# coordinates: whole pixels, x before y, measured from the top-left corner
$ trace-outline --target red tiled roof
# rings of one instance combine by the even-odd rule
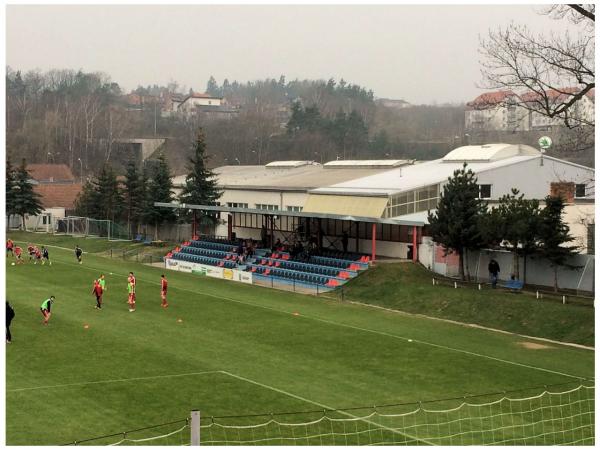
[[[484,108],[494,106],[504,101],[509,97],[511,97],[515,95],[513,91],[507,90],[503,91],[499,91],[484,93],[480,95],[471,102],[467,103],[467,106],[475,108]]]
[[[32,179],[41,182],[75,181],[75,179],[72,172],[66,164],[29,164],[27,167]]]
[[[549,99],[553,101],[557,101],[561,102],[569,99],[571,95],[577,93],[581,89],[574,87],[568,87],[566,88],[562,88],[559,90],[549,90],[545,91],[545,92]],[[520,100],[524,102],[528,102],[535,101],[540,99],[540,94],[536,92],[528,92],[520,96]],[[595,89],[592,89],[585,94],[591,99],[594,100],[595,96]]]
[[[76,199],[82,188],[82,183],[61,184],[55,183],[53,184],[43,184],[35,185],[34,189],[41,197],[41,202],[44,208],[59,207],[63,207],[71,210],[74,207]]]

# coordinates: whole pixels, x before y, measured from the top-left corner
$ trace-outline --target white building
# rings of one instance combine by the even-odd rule
[[[222,105],[223,98],[219,97],[212,96],[208,94],[202,93],[192,93],[182,99],[181,102],[176,105],[176,111],[184,113],[193,113],[200,107],[218,107]]]
[[[515,94],[511,91],[499,91],[483,94],[467,104],[465,115],[465,129],[470,130],[525,131],[529,129],[529,111],[521,106],[516,104],[517,98]],[[513,102],[514,100],[515,104],[509,104]]]
[[[257,211],[274,211],[276,237],[284,238],[299,228],[305,231],[321,227],[327,241],[339,248],[339,240],[345,232],[349,237],[349,250],[370,253],[375,230],[378,255],[405,258],[409,256],[414,243],[421,240],[421,228],[415,233],[414,223],[421,227],[427,225],[427,212],[436,208],[441,192],[449,177],[465,163],[476,173],[480,187],[480,197],[493,203],[516,187],[530,199],[545,199],[554,183],[572,184],[575,199],[594,199],[594,169],[543,155],[532,147],[523,145],[491,144],[488,145],[459,147],[441,159],[417,163],[402,160],[384,161],[335,161],[322,165],[307,161],[288,161],[271,163],[265,166],[224,166],[215,170],[223,195],[220,201],[222,206],[247,209],[247,213],[230,212],[220,214],[223,221],[215,233],[227,236],[233,232],[240,237],[261,238],[261,228],[268,225]],[[277,215],[276,211],[302,213],[303,217]],[[174,179],[175,186],[181,186],[185,176]],[[335,219],[327,220],[326,215],[335,215]],[[373,224],[368,223],[367,218],[373,218]],[[317,220],[309,219],[311,213]]]
[[[500,131],[523,131],[548,130],[555,126],[564,126],[564,120],[558,117],[550,118],[543,114],[535,111],[535,103],[539,96],[533,93],[518,95],[511,91],[496,91],[482,94],[472,101],[468,103],[465,112],[465,130]],[[580,119],[584,124],[594,123],[595,107],[595,90],[593,89],[573,104],[572,113],[575,120]],[[560,92],[553,90],[545,91],[550,102],[561,103],[568,100],[571,94],[577,92],[577,88],[565,88]],[[529,104],[531,108],[523,107],[522,103]]]

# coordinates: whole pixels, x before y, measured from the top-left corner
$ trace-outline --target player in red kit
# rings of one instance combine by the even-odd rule
[[[167,293],[167,289],[168,283],[166,278],[164,274],[162,274],[161,277],[161,306],[164,308],[168,307],[167,298],[166,300]]]
[[[22,258],[22,250],[20,246],[16,246],[14,250],[14,252],[16,259],[16,264],[23,264],[24,262]]]
[[[42,254],[38,247],[36,245],[34,248],[34,264],[37,264],[37,261],[41,261],[42,255]]]
[[[92,294],[94,294],[96,298],[96,303],[97,301],[95,308],[97,309],[101,309],[102,307],[102,298],[103,290],[101,285],[98,280],[94,280],[93,291],[92,289]]]
[[[135,310],[136,297],[135,294],[136,280],[134,275],[133,272],[130,272],[128,278],[128,296],[129,312],[134,312]]]

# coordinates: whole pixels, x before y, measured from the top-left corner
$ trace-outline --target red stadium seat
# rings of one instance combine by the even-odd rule
[[[257,271],[257,267],[255,266],[253,266],[251,270],[252,272],[256,272]]]
[[[270,269],[267,268],[264,272],[264,275],[269,275],[270,273]]]
[[[275,263],[275,267],[280,267],[281,264],[280,261],[276,261]]]

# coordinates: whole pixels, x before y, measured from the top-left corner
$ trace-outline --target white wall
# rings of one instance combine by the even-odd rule
[[[540,165],[540,157],[531,160],[486,171],[477,173],[478,184],[492,184],[492,199],[499,199],[502,195],[510,193],[512,187],[517,187],[521,193],[525,193],[525,198],[534,199],[542,199],[550,194],[550,183],[561,181],[573,182],[578,184],[586,182],[593,186],[594,170],[577,166],[545,157],[543,166]]]

